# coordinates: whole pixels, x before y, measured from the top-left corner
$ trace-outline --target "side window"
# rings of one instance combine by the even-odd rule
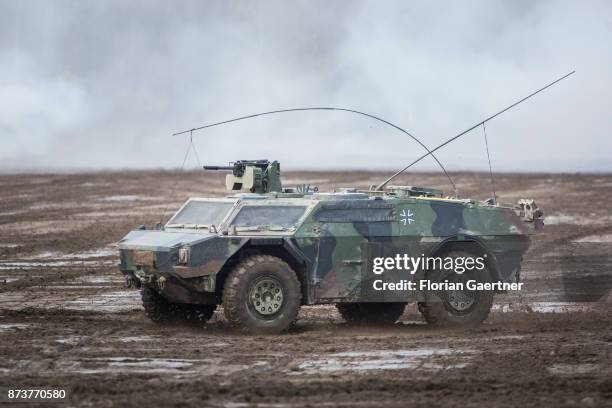
[[[260,206],[250,205],[242,207],[236,217],[232,220],[231,225],[238,227],[263,226],[272,226],[291,227],[297,223],[306,210],[305,206],[282,206],[278,205],[272,206]]]
[[[360,201],[358,202],[343,202],[323,204],[321,208],[315,212],[314,219],[321,222],[336,222],[340,223],[351,222],[389,222],[395,220],[394,206],[391,204],[368,201]]]

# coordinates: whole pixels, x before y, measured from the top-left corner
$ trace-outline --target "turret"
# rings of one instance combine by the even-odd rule
[[[246,189],[253,193],[258,193],[262,194],[272,192],[282,192],[282,185],[280,177],[280,165],[278,161],[260,160],[239,160],[228,166],[203,166],[204,170],[231,170],[233,173],[226,176],[226,186],[228,190],[236,191]]]

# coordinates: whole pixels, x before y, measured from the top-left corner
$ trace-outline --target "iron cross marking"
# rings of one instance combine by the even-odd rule
[[[400,214],[401,218],[400,220],[403,224],[404,226],[409,225],[414,221],[413,216],[414,216],[413,212],[409,209],[403,209],[401,213]]]

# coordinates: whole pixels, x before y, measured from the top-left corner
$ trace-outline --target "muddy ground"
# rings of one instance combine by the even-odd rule
[[[612,406],[612,310],[610,300],[612,253],[612,175],[497,175],[497,191],[503,202],[514,202],[521,197],[534,197],[547,214],[545,231],[537,237],[524,263],[523,277],[527,287],[524,294],[500,296],[489,319],[479,328],[466,331],[436,330],[425,325],[414,308],[409,306],[400,322],[391,328],[356,328],[345,325],[332,306],[303,308],[296,329],[282,336],[244,336],[230,331],[220,310],[206,327],[156,326],[144,318],[137,292],[124,289],[113,244],[132,228],[143,223],[152,227],[166,209],[166,217],[189,196],[224,194],[221,175],[166,172],[105,173],[61,175],[0,175],[0,387],[69,389],[71,406],[173,406],[266,407],[310,406],[383,407],[424,406]],[[297,172],[285,174],[286,185],[311,182],[324,191],[333,186],[368,186],[380,180],[383,174],[352,172]],[[461,195],[487,199],[489,182],[484,174],[456,173]],[[398,183],[449,188],[438,174],[412,174]]]

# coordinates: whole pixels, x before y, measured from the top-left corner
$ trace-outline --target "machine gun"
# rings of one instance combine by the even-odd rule
[[[262,194],[272,192],[282,192],[282,185],[280,177],[280,165],[278,161],[260,160],[239,160],[228,166],[203,166],[204,170],[212,170],[233,171],[226,176],[226,186],[228,190],[235,190],[247,189],[253,193],[258,193]]]

